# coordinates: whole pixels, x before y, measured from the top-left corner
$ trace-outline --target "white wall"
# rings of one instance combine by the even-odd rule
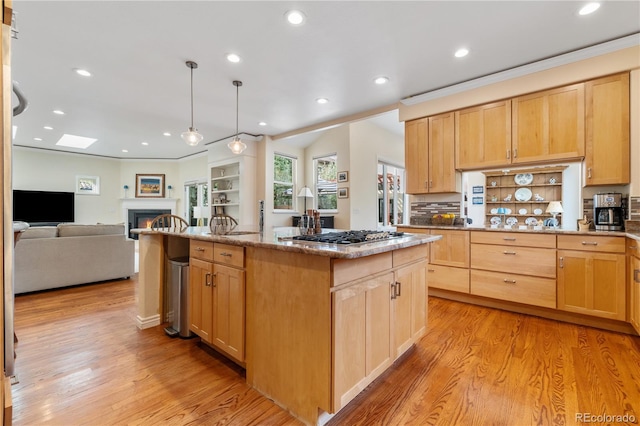
[[[349,229],[377,229],[378,219],[377,165],[380,160],[402,167],[404,163],[404,138],[366,121],[359,121],[349,125],[350,135],[350,159],[349,182],[345,184],[339,184],[338,187],[349,186],[350,216]]]

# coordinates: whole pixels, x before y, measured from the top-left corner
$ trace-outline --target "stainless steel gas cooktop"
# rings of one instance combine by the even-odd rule
[[[333,232],[319,234],[301,235],[292,237],[293,240],[303,242],[312,242],[334,244],[355,244],[368,243],[402,237],[405,233],[401,232],[375,231],[370,230],[351,230],[353,231]]]

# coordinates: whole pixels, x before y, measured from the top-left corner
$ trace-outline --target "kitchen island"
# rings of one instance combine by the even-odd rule
[[[138,326],[142,328],[158,325],[162,316],[162,288],[166,258],[190,256],[191,329],[206,343],[246,368],[246,379],[250,385],[308,424],[322,424],[342,408],[395,361],[425,333],[427,322],[427,274],[428,244],[442,237],[435,235],[406,235],[379,241],[348,245],[296,241],[290,238],[297,233],[297,228],[277,228],[261,234],[239,232],[235,235],[212,235],[206,227],[191,227],[182,232],[140,230],[140,257]]]

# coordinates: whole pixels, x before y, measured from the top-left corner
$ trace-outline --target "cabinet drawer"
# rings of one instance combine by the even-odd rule
[[[392,253],[392,259],[393,267],[409,263],[420,260],[427,260],[429,253],[428,248],[429,244],[420,245],[398,250],[394,250]]]
[[[605,252],[618,253],[625,253],[625,237],[581,235],[558,235],[558,249]]]
[[[510,273],[515,272],[520,274],[551,278],[556,278],[556,251],[553,249],[522,247],[505,246],[482,244],[471,244],[471,268]]]
[[[556,235],[546,235],[527,233],[505,232],[500,232],[496,231],[492,232],[477,232],[471,232],[471,243],[494,244],[517,246],[525,246],[541,248],[556,248]]]
[[[218,263],[224,264],[240,268],[244,268],[244,247],[240,246],[231,245],[225,244],[215,243],[213,247],[213,260]]]
[[[469,269],[443,266],[430,264],[431,265],[427,265],[427,279],[429,288],[435,288],[459,292],[465,293],[469,294]]]
[[[337,286],[352,281],[388,270],[392,269],[393,262],[391,252],[387,252],[355,259],[332,259],[333,286]]]
[[[193,240],[193,238],[190,242],[190,258],[194,258],[203,260],[208,261],[213,261],[213,242],[205,241]]]
[[[511,274],[472,270],[470,276],[470,290],[471,294],[497,299],[556,309],[556,280],[554,279],[533,277],[515,274]]]

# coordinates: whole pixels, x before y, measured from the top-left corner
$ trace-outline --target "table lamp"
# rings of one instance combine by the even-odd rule
[[[203,226],[204,210],[206,209],[202,207],[193,207],[193,217],[197,219],[197,225],[195,226]]]
[[[562,213],[563,213],[563,209],[560,201],[551,201],[547,207],[546,209],[546,213],[551,213],[553,217],[553,227],[556,228],[558,227],[558,221],[556,217],[557,214]]]
[[[313,198],[313,195],[310,189],[310,188],[306,187],[301,188],[301,189],[298,194],[298,197],[304,197],[304,214],[306,214],[307,210],[307,204],[306,206],[307,200],[307,198]]]

